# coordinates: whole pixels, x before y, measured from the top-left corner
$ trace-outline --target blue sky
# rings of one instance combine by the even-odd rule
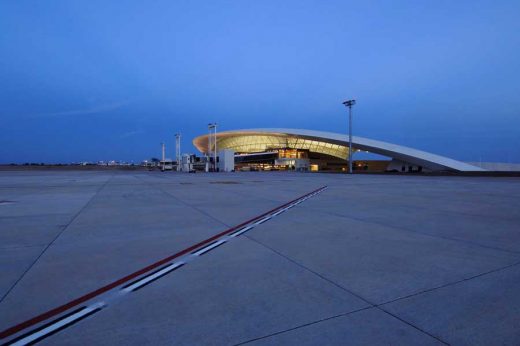
[[[409,146],[466,161],[520,162],[520,1],[514,1],[194,1],[6,1],[0,2],[0,162],[62,162],[110,159],[136,161],[160,155],[160,142],[165,141],[172,156],[175,131],[183,133],[183,152],[195,152],[190,139],[205,132],[208,122],[217,121],[221,130],[260,127],[287,127],[346,132],[346,112],[341,103],[345,98],[356,98],[354,134]]]

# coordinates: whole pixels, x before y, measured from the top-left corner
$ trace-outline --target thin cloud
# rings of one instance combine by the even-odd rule
[[[121,138],[125,138],[133,136],[139,134],[143,133],[143,131],[141,130],[134,130],[136,131],[131,131],[124,133],[119,136]]]
[[[118,109],[128,104],[128,102],[113,102],[115,103],[104,104],[89,108],[72,110],[59,112],[49,113],[40,114],[39,116],[46,116],[50,117],[59,116],[71,116],[88,115],[101,113]]]

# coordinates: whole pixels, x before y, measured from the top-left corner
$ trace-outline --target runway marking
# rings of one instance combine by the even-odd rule
[[[279,211],[273,214],[272,217],[278,216],[280,214],[284,212],[284,210],[280,210],[282,211]]]
[[[227,241],[223,240],[220,240],[204,247],[197,251],[192,253],[195,256],[199,256],[221,245],[225,243]]]
[[[265,222],[271,218],[272,217],[267,217],[265,218],[264,218],[258,221],[253,224],[253,227],[261,224]]]
[[[72,312],[37,329],[29,333],[22,335],[8,343],[7,345],[19,346],[33,344],[47,337],[52,335],[69,326],[97,312],[103,308],[102,303],[87,307],[83,307]]]
[[[255,227],[253,226],[249,226],[247,227],[246,227],[242,229],[240,229],[230,234],[230,237],[235,237],[248,231],[253,228]]]
[[[186,262],[177,262],[166,266],[150,274],[123,287],[122,291],[128,292],[135,291],[162,277],[179,268],[183,266]]]
[[[328,187],[324,186],[253,218],[204,240],[185,249],[115,281],[69,302],[0,332],[0,340],[13,336],[13,338],[3,345],[26,345],[35,343],[101,310],[114,301],[129,293],[134,292],[189,263],[189,262],[237,237],[323,191]],[[100,297],[90,305],[82,307],[68,314],[64,313],[96,297]],[[53,317],[64,314],[58,318],[41,326],[36,326]],[[37,327],[22,335],[15,336],[21,332],[35,326]],[[172,260],[179,258],[176,262]]]

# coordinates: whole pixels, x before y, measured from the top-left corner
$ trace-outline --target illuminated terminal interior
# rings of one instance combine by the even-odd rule
[[[234,170],[285,170],[308,171],[346,171],[348,166],[349,146],[352,146],[353,153],[364,152],[380,155],[384,159],[370,160],[355,160],[361,157],[354,154],[353,169],[365,171],[386,171],[409,172],[436,171],[483,171],[480,167],[446,157],[416,149],[382,141],[357,136],[353,136],[352,140],[345,134],[303,129],[270,128],[237,130],[216,133],[216,127],[211,127],[210,134],[202,135],[193,140],[194,146],[206,156],[210,153],[223,151],[234,152],[234,166],[232,158],[231,165]]]
[[[348,169],[348,146],[319,140],[284,134],[243,134],[235,136],[222,136],[218,138],[217,143],[218,150],[225,149],[232,149],[235,153],[235,169],[243,171],[258,170],[285,170],[308,171],[344,171]],[[390,161],[356,161],[353,169],[372,170],[384,170]],[[203,153],[208,152],[206,139],[205,145],[199,147]]]
[[[342,159],[346,158],[348,154],[348,147],[336,144],[321,141],[289,136],[265,135],[242,135],[244,136],[225,137],[218,140],[218,146],[221,148],[233,148],[238,153],[254,153],[282,149],[293,149],[322,154]]]
[[[325,169],[346,170],[346,158],[348,155],[348,147],[336,144],[310,139],[292,136],[268,135],[258,135],[252,134],[232,137],[225,137],[219,140],[217,145],[221,148],[231,148],[236,152],[235,161],[235,168],[238,170],[283,170],[316,171]]]

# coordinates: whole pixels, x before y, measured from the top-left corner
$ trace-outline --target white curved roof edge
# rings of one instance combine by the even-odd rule
[[[407,162],[416,164],[433,169],[446,169],[460,171],[485,171],[485,169],[445,157],[427,152],[407,147],[357,136],[353,136],[352,146],[356,148]],[[259,133],[302,136],[316,138],[320,138],[326,141],[336,142],[337,144],[348,145],[348,136],[345,134],[341,134],[329,132],[300,129],[278,128],[258,128],[254,129],[243,129],[219,132],[216,136],[231,135],[242,133],[261,134]],[[202,138],[209,135],[204,135],[197,138]]]

